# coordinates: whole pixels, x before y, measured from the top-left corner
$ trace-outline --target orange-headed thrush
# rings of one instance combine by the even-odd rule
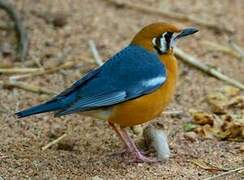
[[[171,24],[163,23],[155,23],[145,27],[136,34],[130,45],[126,47],[116,54],[100,67],[90,72],[79,80],[75,82],[72,86],[50,100],[44,103],[32,107],[23,111],[16,113],[18,117],[24,117],[40,113],[55,111],[55,116],[61,116],[73,113],[83,113],[87,115],[108,121],[110,125],[116,132],[127,148],[133,157],[133,162],[152,162],[156,160],[144,156],[138,149],[124,128],[147,122],[158,116],[169,103],[174,93],[177,79],[177,64],[176,59],[173,54],[173,48],[177,40],[199,31],[194,28],[189,28],[181,29]]]

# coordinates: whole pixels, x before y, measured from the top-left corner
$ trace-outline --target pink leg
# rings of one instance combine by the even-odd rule
[[[116,127],[113,123],[109,123],[110,125],[115,131],[119,136],[123,142],[124,142],[126,146],[132,154],[134,159],[129,162],[134,162],[138,163],[143,162],[160,162],[156,159],[151,159],[147,157],[146,157],[140,152],[131,138],[128,134],[125,129],[119,128]]]
[[[125,146],[126,147],[119,152],[114,154],[122,154],[129,153],[133,152],[133,150],[130,146],[130,144],[128,144],[128,142],[124,140],[123,135],[121,133],[120,129],[113,124],[114,123],[109,122],[109,124],[119,137],[121,139]]]

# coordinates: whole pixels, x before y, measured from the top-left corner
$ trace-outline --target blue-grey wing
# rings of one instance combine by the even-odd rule
[[[81,80],[76,83],[69,89],[68,89],[55,98],[60,100],[67,105],[55,114],[58,116],[68,114],[80,111],[90,110],[106,106],[110,106],[116,104],[150,93],[160,87],[166,81],[166,70],[164,64],[160,61],[158,56],[156,53],[150,52],[143,48],[135,45],[131,45],[118,53],[93,73],[88,76],[87,80]]]

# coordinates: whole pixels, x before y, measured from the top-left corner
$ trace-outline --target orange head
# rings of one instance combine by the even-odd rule
[[[140,31],[136,34],[131,43],[131,44],[135,44],[143,47],[150,51],[152,51],[156,50],[160,55],[163,54],[171,53],[176,41],[177,40],[188,35],[198,32],[198,30],[194,28],[189,28],[181,29],[171,24],[165,23],[154,23],[145,27]]]

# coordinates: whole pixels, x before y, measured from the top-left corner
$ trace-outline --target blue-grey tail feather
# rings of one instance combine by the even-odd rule
[[[48,102],[34,106],[25,110],[18,112],[16,114],[18,118],[26,117],[31,115],[43,113],[52,111],[56,111],[62,109],[62,104],[57,101],[50,101],[52,102]]]

